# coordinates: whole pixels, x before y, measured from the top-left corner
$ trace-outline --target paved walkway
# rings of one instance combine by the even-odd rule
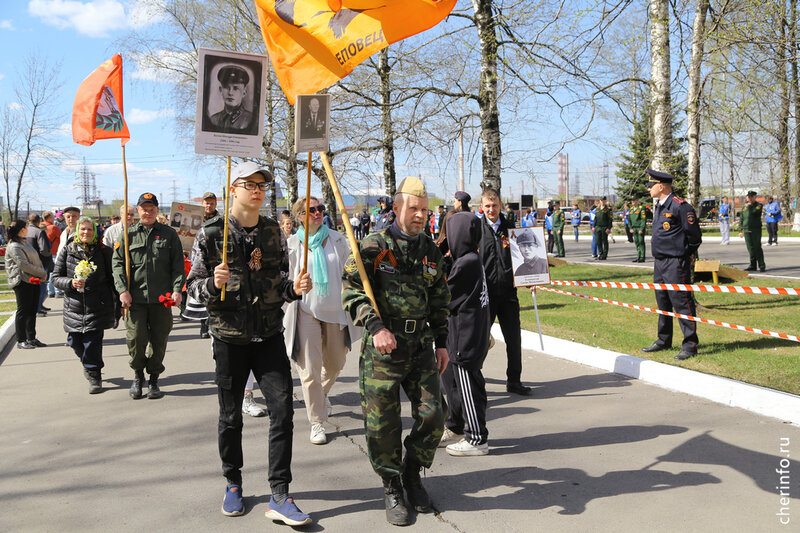
[[[523,376],[536,390],[531,398],[507,395],[504,390],[504,344],[498,343],[490,354],[484,371],[488,381],[490,456],[459,459],[440,452],[424,480],[439,514],[420,515],[409,529],[428,532],[637,531],[794,531],[800,520],[800,464],[793,457],[800,453],[800,428],[682,394],[673,393],[627,378],[526,350]],[[198,338],[198,325],[176,321],[165,362],[164,399],[131,401],[127,393],[131,378],[122,329],[107,332],[103,394],[90,396],[75,355],[66,346],[58,310],[38,321],[39,338],[51,347],[33,350],[12,350],[0,367],[0,531],[196,532],[290,530],[263,517],[267,503],[266,420],[246,417],[244,435],[246,515],[228,519],[219,513],[224,487],[216,446],[217,404],[209,342]],[[297,380],[292,494],[303,510],[311,513],[316,523],[303,530],[343,532],[397,531],[384,522],[382,492],[366,458],[357,386],[357,355],[352,354],[332,394],[334,413],[328,426],[332,442],[322,447],[308,443],[309,429]],[[782,507],[791,524],[780,525]],[[781,486],[792,498],[780,502]],[[784,463],[784,479],[775,472]]]

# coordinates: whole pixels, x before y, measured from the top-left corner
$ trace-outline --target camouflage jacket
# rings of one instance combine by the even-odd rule
[[[343,305],[356,325],[365,327],[365,334],[373,334],[385,327],[395,335],[403,335],[403,321],[411,319],[426,319],[432,333],[436,348],[446,348],[448,308],[450,293],[444,276],[442,255],[431,238],[423,233],[413,242],[391,236],[391,227],[370,234],[360,242],[359,247],[368,278],[374,292],[380,314],[379,318],[365,293],[352,252],[346,263],[343,274]]]
[[[258,224],[250,233],[243,229],[235,217],[230,216],[227,261],[230,272],[230,279],[226,286],[226,301],[220,300],[221,292],[214,286],[213,269],[222,262],[223,234],[223,217],[216,217],[207,221],[198,233],[192,250],[193,258],[192,267],[187,280],[187,290],[193,299],[206,304],[209,315],[209,330],[214,337],[233,344],[247,344],[255,338],[266,338],[282,331],[283,303],[301,298],[294,293],[292,280],[288,279],[288,258],[285,238],[275,220],[260,216]]]
[[[119,294],[129,290],[134,304],[158,304],[160,296],[168,292],[181,292],[184,282],[184,258],[182,246],[175,230],[166,225],[156,222],[149,229],[139,222],[128,227],[131,280],[129,289],[125,266],[124,235],[120,234],[114,244],[112,263],[113,270],[112,275],[114,284]]]

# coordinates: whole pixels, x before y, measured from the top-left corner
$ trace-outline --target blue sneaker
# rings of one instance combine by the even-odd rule
[[[242,495],[242,489],[241,485],[234,485],[230,484],[226,486],[226,491],[221,510],[222,514],[226,516],[241,516],[244,512],[244,507]]]
[[[287,498],[285,502],[281,505],[276,504],[273,496],[271,496],[268,509],[265,513],[265,517],[275,520],[282,521],[286,524],[292,526],[299,526],[308,524],[312,522],[311,517],[299,510],[292,498]]]

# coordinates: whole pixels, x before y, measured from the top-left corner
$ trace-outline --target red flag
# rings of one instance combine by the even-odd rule
[[[283,90],[292,105],[297,94],[310,94],[327,87],[346,76],[359,64],[373,54],[393,43],[433,27],[452,11],[457,0],[256,0],[260,24],[267,50]]]
[[[131,138],[124,119],[122,81],[122,57],[116,53],[112,58],[102,64],[84,80],[79,87],[74,102],[72,120],[73,141],[80,145],[91,146],[97,139],[120,138],[122,146]]]

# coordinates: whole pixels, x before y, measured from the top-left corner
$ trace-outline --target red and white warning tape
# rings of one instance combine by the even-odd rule
[[[800,337],[771,331],[754,328],[712,320],[686,315],[621,302],[578,294],[542,286],[537,286],[538,289],[550,292],[606,303],[612,304],[628,308],[689,320],[712,325],[779,338],[796,342],[800,342]]]
[[[604,288],[663,290],[701,292],[731,293],[744,294],[756,294],[789,295],[800,296],[800,289],[796,288],[764,287],[736,286],[696,285],[651,283],[615,282],[591,281],[573,281],[553,280],[549,283],[553,285],[568,286],[578,286]]]

